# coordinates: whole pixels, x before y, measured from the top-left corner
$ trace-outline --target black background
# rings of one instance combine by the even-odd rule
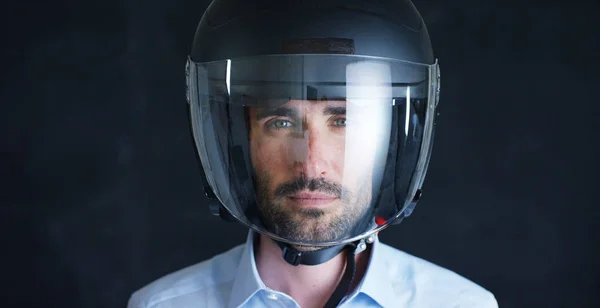
[[[244,241],[247,230],[238,225],[222,222],[209,214],[200,185],[199,170],[188,128],[185,99],[184,65],[196,26],[209,0],[16,1],[3,1],[1,8],[0,161],[1,307],[125,307],[130,293],[160,276],[205,259]],[[420,0],[415,2],[427,23],[443,75],[438,130],[423,198],[409,220],[380,234],[384,242],[455,271],[494,292],[501,307],[600,307],[600,273],[598,189],[599,72],[596,58],[600,55],[598,25],[600,5],[591,1],[540,1]]]

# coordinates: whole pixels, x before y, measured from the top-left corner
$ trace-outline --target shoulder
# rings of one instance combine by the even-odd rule
[[[390,279],[395,292],[402,295],[407,301],[413,303],[415,307],[426,307],[497,308],[498,304],[493,294],[481,286],[466,278],[450,270],[418,257],[412,255],[385,244],[380,243],[386,257],[384,262],[389,269]]]
[[[206,303],[202,307],[225,302],[230,291],[243,249],[243,245],[239,245],[227,251],[202,262],[198,263],[161,277],[133,293],[129,299],[127,308],[147,308],[170,307],[178,305],[185,306],[189,303]]]

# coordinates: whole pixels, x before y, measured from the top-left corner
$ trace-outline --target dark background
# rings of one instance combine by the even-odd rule
[[[131,292],[169,272],[203,260],[245,241],[246,228],[222,222],[209,214],[201,189],[199,171],[189,131],[185,99],[184,66],[195,28],[209,0],[25,1],[3,1],[0,10],[1,35],[0,134],[0,247],[1,307],[124,307]],[[381,233],[382,241],[460,273],[495,293],[501,307],[600,307],[600,273],[598,189],[599,73],[599,4],[591,1],[545,1],[415,0],[428,26],[443,75],[438,130],[423,199],[410,219]]]

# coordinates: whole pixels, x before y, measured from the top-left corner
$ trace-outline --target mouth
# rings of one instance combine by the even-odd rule
[[[295,203],[303,206],[316,206],[328,204],[334,201],[339,198],[336,196],[322,193],[301,192],[286,197]]]

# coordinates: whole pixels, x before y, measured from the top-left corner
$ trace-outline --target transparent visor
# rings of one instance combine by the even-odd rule
[[[188,94],[194,136],[207,181],[221,204],[238,220],[256,231],[290,244],[325,246],[347,243],[379,231],[403,215],[422,183],[429,156],[438,86],[437,64],[432,66],[378,58],[342,55],[277,55],[204,63],[187,62]]]

